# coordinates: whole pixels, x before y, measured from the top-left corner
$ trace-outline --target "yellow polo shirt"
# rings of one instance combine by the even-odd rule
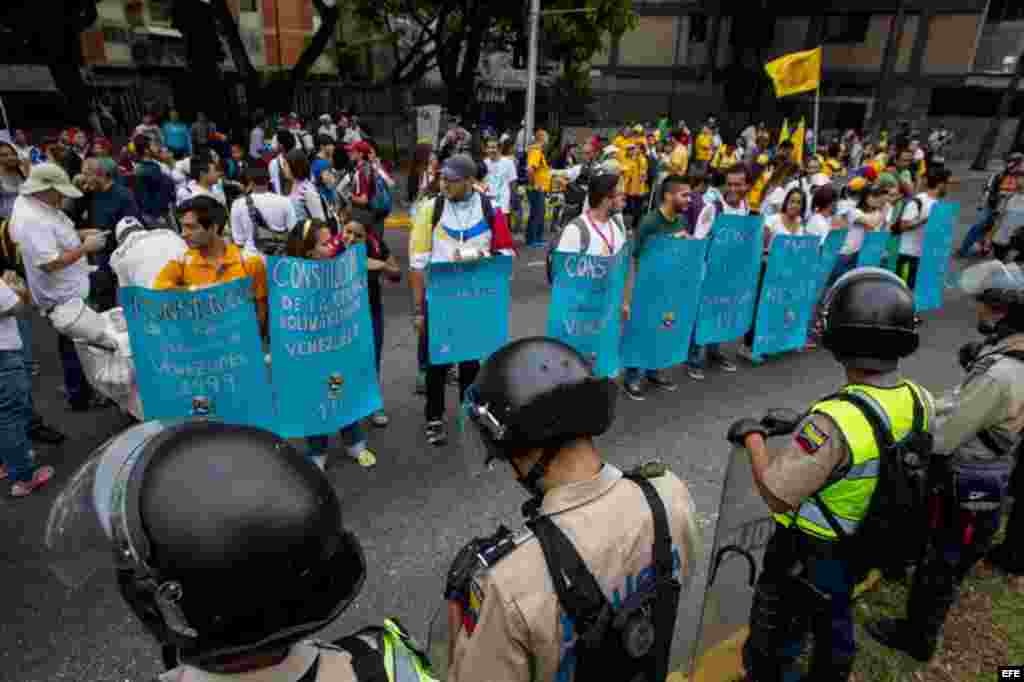
[[[531,145],[528,151],[527,164],[528,169],[533,170],[533,179],[531,188],[538,191],[547,192],[551,191],[551,173],[547,160],[544,155],[543,148],[538,145]]]
[[[207,260],[198,249],[189,249],[181,258],[169,261],[159,273],[154,283],[154,289],[170,289],[186,287],[203,287],[226,283],[246,277],[250,277],[254,297],[258,300],[264,300],[268,297],[266,268],[263,256],[257,252],[241,249],[234,244],[228,243],[221,262]]]

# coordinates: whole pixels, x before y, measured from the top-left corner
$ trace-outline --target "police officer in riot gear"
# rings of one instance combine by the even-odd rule
[[[905,619],[887,619],[868,625],[868,631],[882,643],[902,650],[920,661],[927,661],[935,655],[946,614],[955,602],[962,581],[978,560],[985,555],[999,526],[1001,509],[1014,463],[1014,455],[1024,424],[1024,274],[1019,265],[990,261],[970,267],[962,273],[961,287],[976,300],[980,331],[986,338],[982,344],[970,344],[960,353],[967,375],[955,392],[953,403],[936,430],[935,454],[940,465],[935,467],[932,524],[928,549],[913,578]],[[1015,573],[1024,568],[1020,554],[1024,530],[1020,523],[1019,503],[1015,505],[1003,550],[994,553],[995,563]]]
[[[750,614],[750,634],[742,651],[749,680],[774,682],[789,678],[808,630],[815,632],[815,646],[808,678],[817,682],[848,680],[856,653],[851,600],[861,569],[844,548],[863,523],[876,488],[882,449],[874,425],[888,429],[895,442],[927,427],[933,410],[928,392],[899,375],[899,360],[915,352],[918,345],[913,295],[896,275],[876,268],[860,268],[839,279],[825,297],[823,344],[844,367],[847,382],[837,393],[812,405],[781,448],[768,449],[764,437],[791,431],[746,418],[732,424],[728,440],[749,450],[755,487],[775,516],[776,529],[767,547]]]
[[[54,504],[47,526],[46,542],[56,574],[72,587],[81,587],[112,558],[121,594],[133,612],[163,647],[164,663],[170,670],[158,678],[165,682],[203,682],[245,677],[259,670],[259,679],[277,682],[356,682],[361,679],[429,682],[429,664],[398,636],[397,648],[367,630],[329,645],[308,639],[338,617],[358,595],[367,571],[359,542],[342,524],[340,501],[328,480],[287,442],[261,429],[194,420],[173,425],[156,422],[142,423],[105,442],[81,468]],[[370,677],[385,672],[384,654],[392,656],[392,669],[413,670],[412,676]]]
[[[506,461],[531,499],[524,507],[530,531],[516,537],[507,532],[472,542],[456,558],[449,575],[445,598],[449,600],[451,663],[448,682],[608,679],[659,682],[665,679],[679,596],[691,577],[699,542],[694,507],[686,485],[662,466],[648,465],[628,474],[603,461],[592,439],[610,428],[617,392],[613,381],[595,378],[584,358],[567,344],[548,338],[526,338],[504,346],[487,360],[469,391],[463,408],[467,417],[464,447],[475,449],[481,459]]]

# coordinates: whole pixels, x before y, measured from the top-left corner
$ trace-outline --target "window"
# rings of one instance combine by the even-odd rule
[[[240,11],[247,12],[255,12],[259,11],[258,6],[259,0],[240,0]]]
[[[690,17],[690,30],[689,41],[692,43],[703,43],[707,41],[708,27],[708,16],[703,14],[692,14]]]
[[[824,37],[824,42],[835,44],[856,44],[863,43],[867,36],[871,14],[845,14],[843,15],[829,15],[825,16]]]
[[[168,25],[171,24],[173,7],[173,0],[149,0],[148,4],[149,8],[149,19],[151,23]]]
[[[995,23],[1024,20],[1024,5],[1018,0],[991,0],[989,7],[988,14],[986,19],[987,23]]]

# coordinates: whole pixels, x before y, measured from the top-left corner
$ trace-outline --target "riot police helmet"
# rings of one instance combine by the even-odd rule
[[[366,576],[365,563],[359,541],[343,527],[340,500],[324,474],[281,438],[259,428],[196,420],[171,424],[153,421],[134,426],[102,444],[74,476],[51,508],[45,539],[53,572],[70,588],[83,588],[96,573],[112,569],[124,600],[152,635],[180,661],[201,667],[256,653],[281,651],[330,624],[356,597]]]
[[[856,269],[839,278],[826,294],[823,309],[823,346],[830,351],[840,363],[847,367],[880,372],[895,371],[900,359],[913,354],[919,346],[918,324],[913,294],[903,281],[891,272],[878,268],[865,267]]]
[[[960,279],[961,289],[978,302],[993,307],[1004,309],[1005,314],[997,322],[992,321],[979,327],[983,333],[991,333],[1024,331],[1024,271],[1018,263],[1004,263],[998,260],[990,260],[972,266],[964,270]]]
[[[464,413],[474,427],[464,430],[487,461],[507,460],[536,448],[555,449],[572,440],[603,434],[613,422],[617,393],[612,381],[595,377],[585,358],[569,345],[551,338],[533,337],[515,341],[499,349],[482,366],[473,385],[468,388],[463,407]]]

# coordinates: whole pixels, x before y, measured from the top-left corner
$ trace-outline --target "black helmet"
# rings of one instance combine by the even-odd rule
[[[918,347],[919,341],[913,294],[900,278],[888,271],[877,268],[857,268],[838,279],[825,296],[823,346],[834,354],[837,360],[847,366],[878,371],[891,371],[895,369],[899,359],[911,355]]]
[[[617,394],[614,383],[607,379],[597,379],[582,356],[570,346],[553,338],[533,337],[515,341],[498,350],[484,363],[474,383],[466,392],[465,411],[483,435],[489,458],[507,459],[513,450],[555,446],[577,438],[601,435],[609,428],[613,420]]]
[[[195,664],[254,651],[284,648],[328,625],[353,601],[365,578],[365,564],[358,540],[343,528],[339,499],[328,480],[310,463],[277,435],[252,427],[197,421],[170,425],[147,421],[105,442],[78,472],[53,505],[45,536],[57,575],[73,586],[80,586],[103,564],[89,565],[90,559],[113,559],[122,596],[151,633],[182,660]]]

